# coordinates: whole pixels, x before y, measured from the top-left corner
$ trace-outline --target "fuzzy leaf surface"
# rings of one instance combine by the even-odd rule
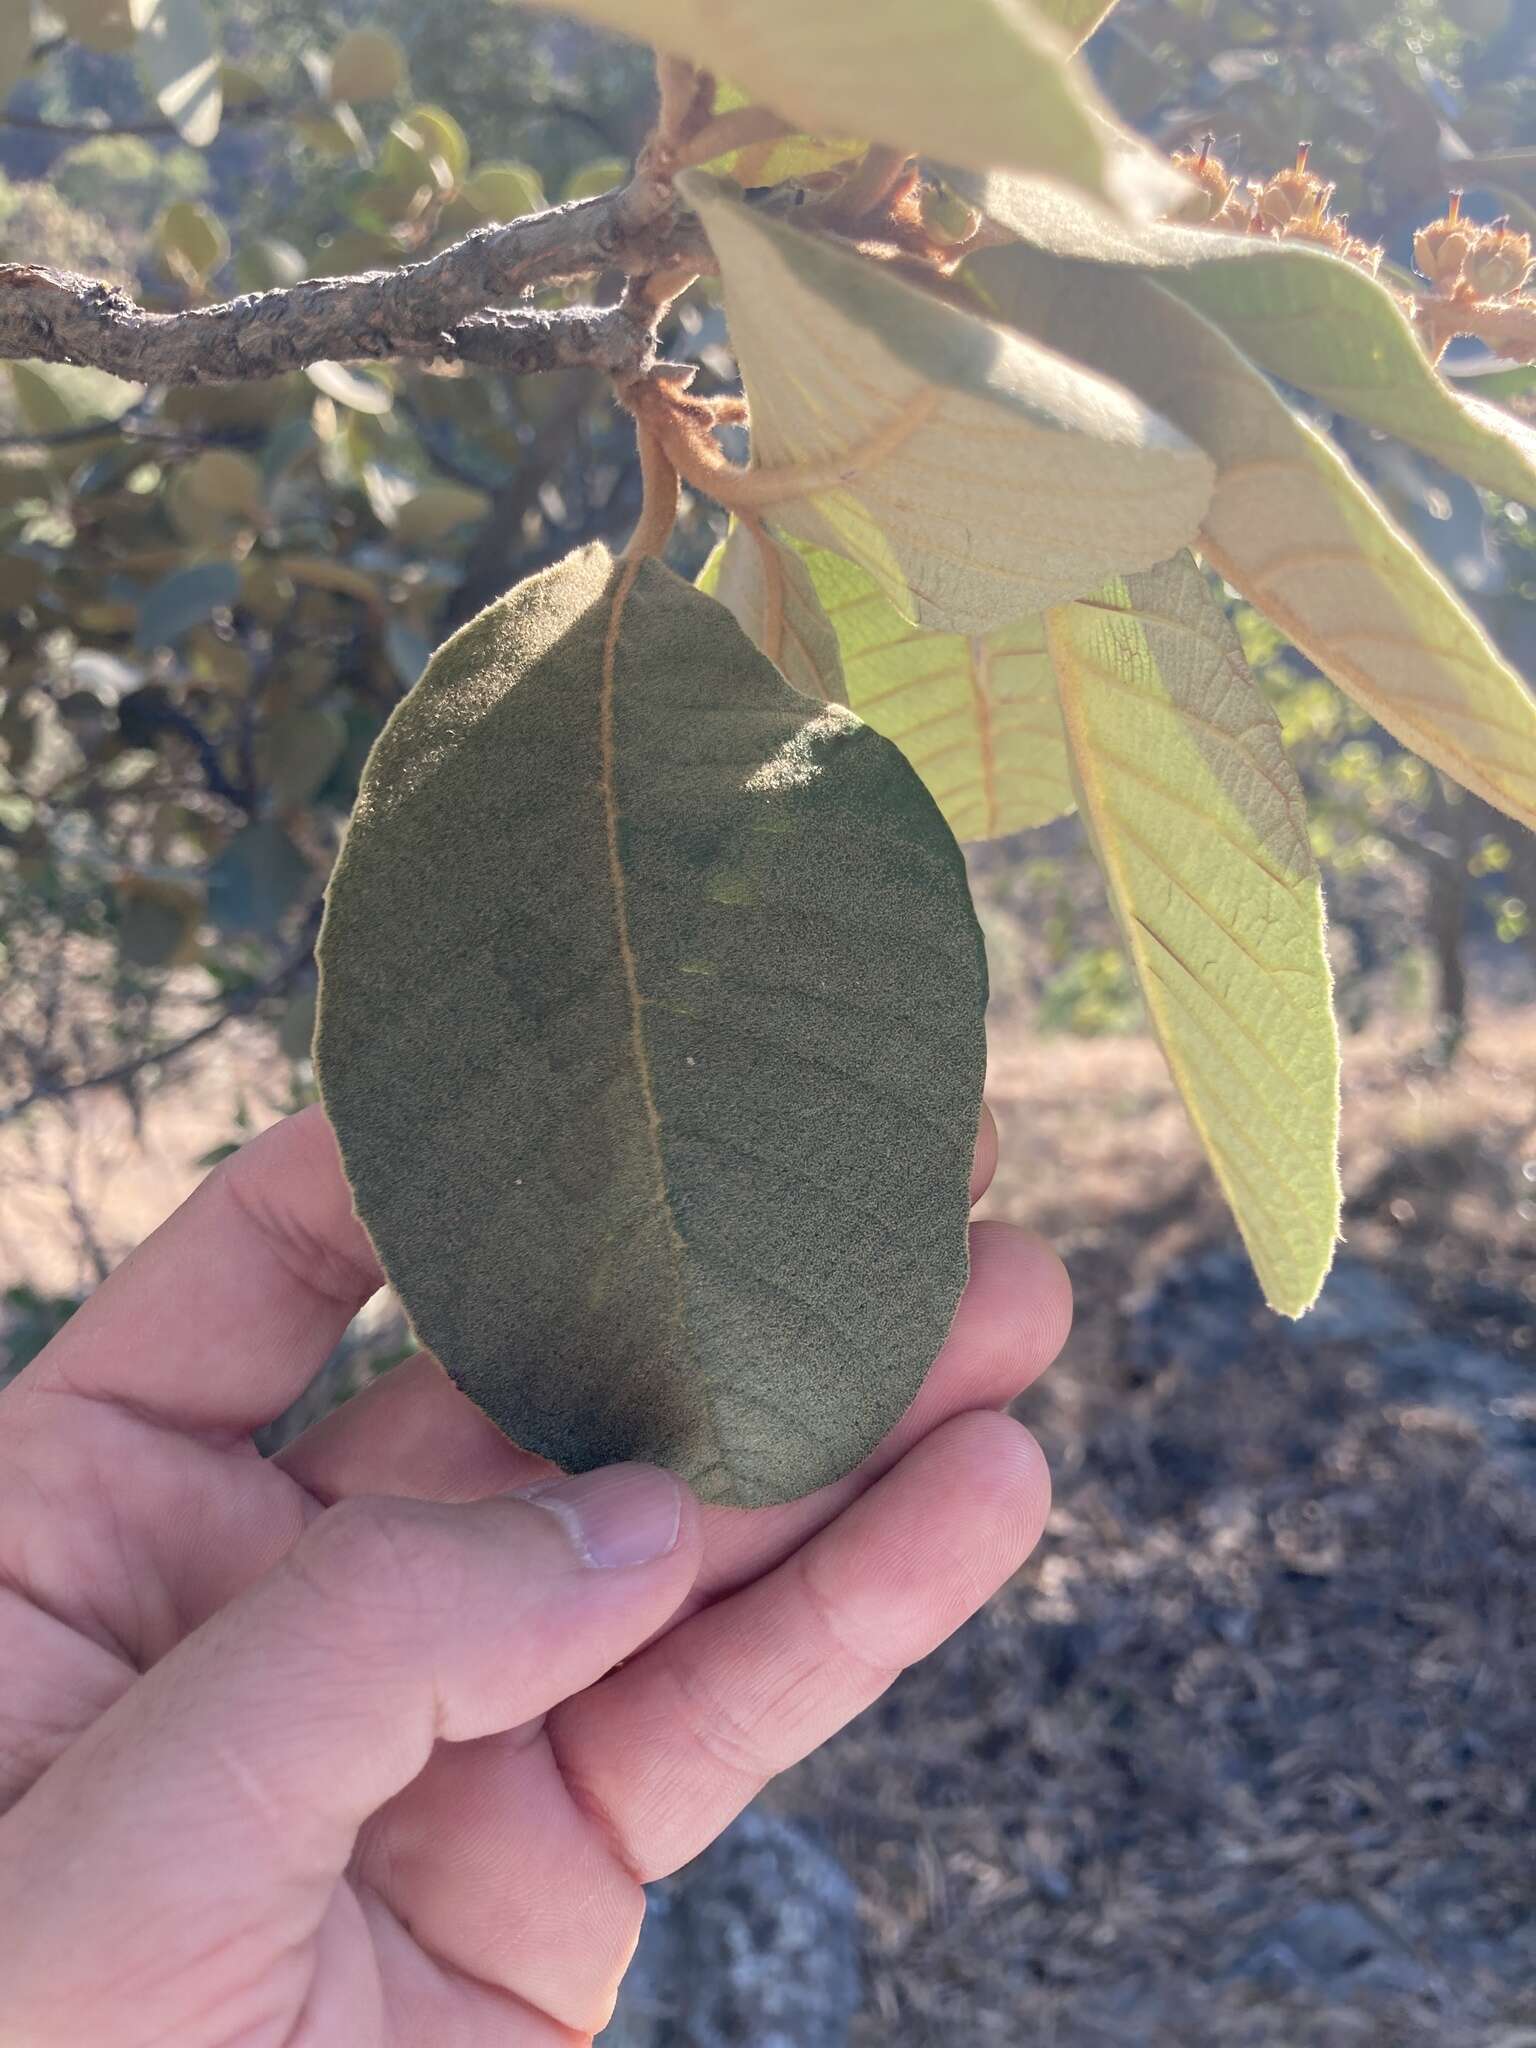
[[[573,1470],[639,1456],[674,1466],[708,1500],[744,1505],[783,1500],[828,1482],[862,1459],[910,1402],[944,1337],[966,1275],[967,1182],[984,1065],[985,965],[958,847],[901,754],[843,708],[808,704],[750,644],[722,606],[646,561],[614,618],[626,572],[593,547],[521,585],[445,644],[380,736],[331,886],[322,937],[317,1069],[359,1208],[417,1329],[465,1391],[517,1440]]]
[[[825,612],[805,560],[796,548],[761,528],[759,540],[741,521],[733,521],[726,539],[717,545],[696,579],[697,587],[725,605],[750,639],[803,695],[825,703],[848,703],[837,633]]]
[[[873,15],[866,0],[777,0],[770,6],[723,0],[559,0],[559,9],[659,48],[724,77],[810,136],[855,136],[977,167],[1003,164],[1056,177],[1104,193],[1105,146],[1092,116],[1100,104],[1086,74],[1067,67],[1068,39],[1023,0],[883,0]]]
[[[1221,329],[1257,366],[1342,412],[1396,437],[1484,487],[1527,503],[1536,503],[1536,429],[1495,405],[1451,389],[1431,366],[1402,308],[1385,285],[1352,263],[1321,248],[1171,223],[1127,221],[1041,180],[997,174],[979,179],[959,171],[952,181],[974,204],[1030,247],[1075,262],[1142,270]]]
[[[680,181],[702,218],[719,262],[731,335],[750,405],[760,511],[782,531],[860,563],[903,617],[932,630],[978,634],[1099,586],[1109,574],[1151,566],[1190,541],[1208,502],[1213,470],[1187,437],[1120,386],[958,306],[934,297],[830,241],[775,222],[725,196],[715,182],[693,175]]]
[[[781,668],[797,686],[819,696],[834,685],[859,716],[901,748],[961,841],[994,838],[1045,823],[1073,809],[1075,799],[1043,621],[1032,618],[978,637],[925,632],[900,617],[865,571],[842,556],[769,538],[784,588]],[[738,522],[701,573],[699,584],[725,602],[754,643],[765,648],[765,555]],[[799,651],[816,647],[819,659],[803,683],[793,664]]]
[[[1151,572],[1111,584],[1097,601],[1054,609],[1046,622],[1081,805],[1158,1037],[1273,1307],[1294,1317],[1311,1305],[1327,1272],[1338,1232],[1338,1048],[1319,879],[1308,839],[1303,792],[1285,754],[1275,714],[1247,671],[1231,622],[1188,554]]]
[[[1498,652],[1461,600],[1373,497],[1328,440],[1299,418],[1223,334],[1150,280],[1105,267],[1066,263],[1023,248],[990,252],[978,270],[998,309],[1047,342],[1081,349],[1100,370],[1134,380],[1142,394],[1200,439],[1217,464],[1217,483],[1198,544],[1213,566],[1398,740],[1512,817],[1536,827],[1536,697]]]

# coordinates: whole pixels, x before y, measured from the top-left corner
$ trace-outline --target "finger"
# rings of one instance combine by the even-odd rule
[[[456,1387],[429,1353],[421,1353],[395,1368],[341,1408],[310,1427],[279,1455],[283,1468],[317,1498],[331,1502],[361,1491],[449,1501],[473,1499],[523,1483],[552,1467],[545,1461],[513,1444]],[[997,1158],[997,1130],[989,1108],[983,1105],[972,1169],[971,1194],[975,1202],[990,1184]],[[1046,1292],[1056,1283],[1047,1276]]]
[[[28,1370],[33,1385],[125,1404],[179,1428],[244,1432],[272,1418],[307,1384],[384,1276],[351,1204],[334,1139],[319,1107],[305,1110],[258,1137],[211,1174],[185,1203],[113,1273]]]
[[[547,1728],[554,1751],[578,1801],[608,1828],[620,1861],[648,1883],[696,1855],[777,1774],[812,1751],[876,1699],[905,1667],[930,1652],[1010,1577],[1037,1543],[1049,1507],[1049,1479],[1038,1447],[1022,1427],[1003,1416],[976,1413],[950,1420],[832,1525],[768,1577],[673,1629],[622,1670],[557,1710]]]
[[[453,1382],[431,1354],[419,1351],[305,1431],[279,1453],[276,1462],[316,1498],[330,1503],[358,1493],[382,1493],[448,1502],[472,1500],[532,1482],[555,1469],[547,1461],[515,1446]]]
[[[1071,1283],[1059,1258],[1041,1238],[1004,1223],[973,1224],[971,1276],[946,1343],[911,1407],[866,1462],[845,1479],[794,1502],[764,1510],[705,1510],[706,1556],[689,1607],[733,1591],[781,1561],[832,1521],[914,1448],[949,1419],[970,1410],[1006,1408],[1046,1369],[1065,1343],[1072,1317]]]
[[[996,1123],[989,1106],[983,1101],[970,1181],[970,1198],[973,1205],[986,1193],[995,1174],[998,1157],[998,1133]]]
[[[1043,1240],[1008,1224],[986,1223],[971,1227],[971,1277],[946,1343],[912,1407],[858,1472],[793,1504],[766,1510],[705,1509],[706,1558],[694,1599],[718,1595],[773,1564],[847,1505],[925,1434],[949,1416],[969,1408],[1006,1406],[1056,1357],[1071,1324],[1071,1291],[1064,1267]],[[332,1502],[354,1493],[388,1492],[444,1500],[472,1499],[527,1482],[549,1467],[509,1442],[427,1354],[418,1354],[303,1434],[280,1455],[285,1470],[319,1499]]]
[[[570,1691],[590,1685],[660,1625],[684,1594],[698,1562],[697,1510],[684,1489],[648,1467],[616,1467],[536,1494],[451,1508],[363,1499],[324,1514],[273,1572],[171,1652],[96,1722],[4,1818],[0,1871],[27,1873],[0,1890],[9,1966],[25,1958],[20,1990],[8,1973],[6,2015],[19,2039],[32,2038],[25,2020],[65,1983],[86,2007],[151,1966],[155,1983],[172,1988],[212,1926],[260,1927],[273,1957],[303,1957],[363,1820],[422,1770],[436,1742],[474,1740],[533,1720]],[[145,2037],[187,2039],[173,2012]],[[78,1855],[80,1814],[90,1814],[90,1856]]]

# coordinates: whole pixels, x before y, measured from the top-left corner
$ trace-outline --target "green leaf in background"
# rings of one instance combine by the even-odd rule
[[[130,0],[131,17],[138,32],[136,51],[140,72],[149,93],[186,143],[194,147],[207,147],[218,133],[223,113],[219,50],[202,0]]]
[[[292,124],[295,133],[306,146],[318,155],[332,161],[354,160],[365,165],[371,160],[370,148],[357,116],[348,103],[340,102],[322,111],[295,115]]]
[[[1536,825],[1536,699],[1496,650],[1474,617],[1363,485],[1329,441],[1299,418],[1223,334],[1148,278],[1014,248],[988,252],[977,272],[997,308],[1046,343],[1066,341],[1106,373],[1131,380],[1146,399],[1199,437],[1217,464],[1217,483],[1198,544],[1214,567],[1330,677],[1406,745],[1508,814]]]
[[[1465,387],[1470,396],[1504,401],[1536,395],[1536,364],[1525,364],[1500,358],[1491,358],[1468,365],[1452,359],[1442,366],[1446,374]]]
[[[729,178],[746,188],[768,186],[786,181],[811,177],[863,156],[868,143],[848,138],[820,138],[792,133],[731,151],[711,159],[701,167],[713,175]],[[733,83],[723,80],[717,82],[711,113],[716,117],[752,104],[752,95]]]
[[[0,106],[6,101],[18,83],[26,76],[31,66],[33,38],[29,7],[13,5],[0,12]]]
[[[215,924],[227,935],[272,935],[288,913],[310,897],[315,878],[311,866],[282,827],[274,821],[266,820],[244,827],[232,837],[207,871],[208,911]]]
[[[769,538],[769,558],[739,521],[701,573],[698,585],[723,601],[756,645],[772,654],[766,638],[768,561],[779,581],[780,665],[789,680],[810,694],[844,702],[903,751],[961,840],[998,837],[1047,822],[1073,809],[1075,800],[1043,622],[1037,617],[977,637],[926,632],[902,619],[866,572],[843,557],[801,544],[797,547]]]
[[[278,1026],[278,1043],[285,1056],[295,1061],[310,1059],[317,1008],[317,991],[312,981],[294,991],[285,1005]]]
[[[304,253],[293,244],[279,237],[262,236],[245,243],[235,257],[234,276],[241,291],[256,292],[289,287],[301,280],[307,273],[308,266]]]
[[[464,1389],[519,1441],[573,1470],[638,1456],[674,1466],[706,1500],[747,1506],[788,1499],[833,1480],[865,1456],[910,1402],[945,1335],[966,1274],[967,1184],[984,1062],[985,965],[958,848],[901,754],[841,708],[808,704],[755,652],[721,606],[646,561],[615,620],[625,570],[591,547],[518,587],[444,646],[377,743],[330,890],[321,943],[318,1074],[359,1210],[418,1332]]]
[[[337,46],[330,61],[329,96],[332,100],[355,104],[391,98],[408,84],[408,66],[405,52],[395,35],[376,25],[362,25],[348,32]]]
[[[27,426],[44,435],[66,432],[98,422],[108,427],[144,397],[143,387],[87,366],[15,361],[8,366],[18,408]]]
[[[260,524],[266,516],[264,481],[261,469],[250,457],[231,449],[207,449],[196,455],[183,474],[183,490],[196,505],[211,512]]]
[[[752,641],[802,694],[822,702],[847,703],[837,636],[822,607],[804,560],[795,548],[759,527],[759,539],[741,521],[733,521],[727,538],[716,547],[696,579],[697,587],[724,604]]]
[[[133,49],[136,31],[129,0],[50,0],[52,10],[63,23],[67,34],[88,49],[103,54],[118,55]],[[29,8],[10,0],[7,11],[19,14],[25,21]]]
[[[240,572],[234,564],[220,561],[193,565],[171,572],[147,592],[140,603],[134,644],[147,651],[174,643],[183,633],[237,602],[240,588]]]
[[[1397,437],[1486,489],[1536,504],[1536,429],[1493,405],[1450,389],[1431,366],[1403,310],[1384,284],[1341,256],[1300,244],[1171,223],[1126,223],[1041,180],[996,175],[979,180],[960,171],[951,174],[956,187],[994,221],[1035,249],[1077,262],[1143,270],[1225,332],[1253,363],[1338,410]]]
[[[154,243],[171,272],[184,280],[201,284],[228,261],[230,253],[229,236],[222,222],[210,209],[196,201],[177,200],[163,211],[154,229]]]
[[[720,267],[731,337],[751,408],[754,463],[786,474],[782,490],[759,506],[776,527],[861,563],[901,615],[934,630],[981,633],[1098,586],[1107,575],[1162,560],[1190,540],[1208,501],[1212,472],[1208,460],[1185,436],[1127,392],[1008,331],[912,287],[881,266],[817,237],[766,219],[696,173],[679,181],[704,222]]]
[[[630,165],[627,159],[616,156],[604,156],[579,167],[566,180],[562,193],[563,203],[594,197],[623,185],[629,177]]]
[[[194,955],[196,936],[203,912],[205,891],[200,876],[162,869],[125,872],[118,877],[115,887],[117,902],[116,928],[119,951],[124,960],[137,967],[154,969],[176,964]]]
[[[1338,1048],[1319,879],[1309,843],[1304,795],[1283,748],[1277,717],[1247,671],[1232,624],[1196,565],[1187,555],[1111,586],[1095,601],[1058,608],[1045,621],[1082,810],[1160,1042],[1240,1229],[1271,1307],[1294,1317],[1311,1305],[1329,1268],[1338,1232]]]
[[[757,101],[811,136],[865,135],[875,142],[981,168],[1000,163],[1057,177],[1104,194],[1106,143],[1094,119],[1098,101],[1083,72],[1067,69],[1065,38],[1021,0],[885,0],[875,16],[865,0],[778,0],[770,7],[719,6],[718,0],[559,0],[562,8],[727,77]]]
[[[477,168],[464,183],[462,196],[486,220],[509,221],[543,209],[547,202],[539,174],[527,164],[509,161],[487,163]]]
[[[390,412],[394,403],[394,390],[381,374],[361,370],[336,362],[317,362],[307,366],[305,374],[316,388],[337,403],[355,412],[377,416]]]
[[[443,108],[431,105],[418,105],[405,116],[405,125],[416,133],[424,147],[446,165],[455,183],[461,182],[468,171],[471,159],[470,145],[459,122]]]
[[[276,811],[287,811],[309,803],[324,785],[339,762],[347,740],[347,725],[339,712],[326,706],[306,705],[283,712],[265,727],[256,746],[256,766],[261,785]]]
[[[398,538],[408,546],[431,546],[444,540],[463,526],[479,522],[489,515],[493,504],[489,494],[476,488],[447,481],[426,484],[398,507],[392,522]]]

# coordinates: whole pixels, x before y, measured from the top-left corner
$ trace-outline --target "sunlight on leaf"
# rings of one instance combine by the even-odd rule
[[[1164,560],[1192,537],[1208,500],[1212,472],[1207,458],[1179,432],[1123,389],[909,284],[827,240],[762,218],[695,173],[680,182],[703,218],[720,265],[731,337],[751,408],[754,464],[785,479],[760,478],[762,512],[781,530],[859,561],[902,615],[935,630],[982,632],[1098,586],[1105,576]]]
[[[1304,796],[1282,746],[1277,719],[1246,668],[1232,625],[1191,557],[1110,585],[1098,600],[1054,609],[1045,620],[1082,809],[1160,1042],[1273,1307],[1294,1317],[1311,1305],[1329,1268],[1338,1231],[1338,1050],[1320,885],[1308,838]]]
[[[851,135],[981,168],[999,163],[1051,175],[1105,196],[1105,144],[1091,117],[1100,105],[1085,71],[1065,66],[1068,42],[1023,0],[885,0],[874,14],[865,0],[775,0],[772,6],[719,5],[717,0],[559,0],[559,9],[682,57],[735,82],[754,99],[813,137]]]
[[[1404,313],[1385,285],[1342,257],[1303,245],[1167,223],[1131,224],[1039,180],[998,174],[980,179],[954,172],[955,187],[999,224],[1035,249],[1077,262],[1143,270],[1219,327],[1262,369],[1369,425],[1399,438],[1487,489],[1536,505],[1536,429],[1498,407],[1449,388],[1430,364]]]
[[[1013,249],[990,252],[977,269],[995,305],[1041,339],[1072,344],[1106,373],[1134,380],[1142,395],[1199,436],[1219,467],[1199,546],[1222,575],[1399,740],[1498,808],[1536,825],[1536,700],[1452,590],[1393,522],[1325,437],[1303,422],[1220,332],[1146,278]]]
[[[760,528],[758,540],[741,521],[734,521],[726,540],[718,544],[696,578],[697,587],[724,604],[756,646],[769,657],[797,690],[822,702],[848,702],[837,635],[822,606],[806,565],[796,548]]]
[[[576,1471],[634,1456],[674,1466],[706,1500],[751,1506],[786,1499],[838,1478],[866,1456],[915,1395],[946,1334],[967,1273],[968,1181],[985,1060],[986,969],[959,848],[901,753],[841,708],[810,704],[753,649],[723,609],[652,560],[619,569],[595,546],[516,587],[440,649],[375,746],[330,890],[322,936],[317,1070],[360,1213],[420,1335],[463,1389],[524,1445]]]
[[[770,540],[781,561],[785,588],[797,594],[783,615],[800,619],[793,637],[801,647],[831,642],[830,662],[822,654],[818,674],[834,683],[857,714],[899,747],[925,783],[959,839],[995,838],[1047,822],[1071,810],[1075,802],[1043,624],[1037,617],[977,637],[925,632],[902,619],[862,568],[827,551]],[[763,646],[763,556],[739,522],[711,560],[712,582],[699,584],[719,596],[758,645]]]

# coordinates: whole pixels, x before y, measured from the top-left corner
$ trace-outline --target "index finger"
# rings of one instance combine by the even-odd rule
[[[318,1105],[275,1125],[214,1170],[186,1202],[122,1263],[22,1376],[28,1388],[117,1402],[184,1430],[247,1432],[279,1414],[313,1378],[357,1311],[383,1282],[383,1272],[354,1210],[334,1138]]]

